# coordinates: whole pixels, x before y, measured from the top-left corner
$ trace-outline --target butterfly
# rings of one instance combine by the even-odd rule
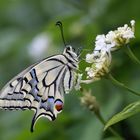
[[[74,49],[69,45],[67,45],[64,50],[62,54],[54,55],[32,65],[19,74],[15,77],[9,82],[8,82],[0,92],[0,108],[3,109],[13,110],[14,109],[19,110],[19,109],[23,110],[30,109],[28,110],[33,110],[35,112],[32,120],[31,127],[31,132],[33,132],[35,124],[40,117],[45,117],[52,121],[56,119],[58,113],[62,111],[64,103],[64,94],[69,92],[73,87],[75,83],[75,75],[78,68],[78,57]]]

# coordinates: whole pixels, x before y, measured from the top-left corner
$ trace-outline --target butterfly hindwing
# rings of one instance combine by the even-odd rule
[[[55,55],[47,58],[29,67],[19,74],[9,82],[5,85],[5,86],[0,92],[0,108],[3,109],[23,109],[21,110],[29,109],[34,111],[35,112],[34,116],[32,120],[31,129],[32,132],[35,124],[40,117],[46,117],[50,120],[54,120],[57,116],[57,114],[61,112],[63,108],[64,102],[64,94],[69,92],[72,88],[74,84],[74,77],[75,71],[78,67],[78,61],[77,56],[73,51],[72,47],[68,45],[64,50],[63,54],[59,55]]]
[[[36,123],[37,119],[43,116],[47,117],[50,120],[54,120],[59,112],[62,110],[64,101],[64,93],[72,87],[71,82],[72,75],[71,72],[66,64],[67,62],[63,55],[56,55],[45,60],[28,68],[12,80],[1,90],[0,99],[0,107],[6,109],[31,109],[35,111],[34,118],[33,116],[31,131],[33,131],[34,124]]]

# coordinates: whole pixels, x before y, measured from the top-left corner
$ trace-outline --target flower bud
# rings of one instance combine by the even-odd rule
[[[87,107],[90,111],[95,112],[99,112],[99,105],[96,100],[95,95],[94,97],[91,93],[91,91],[85,91],[84,89],[83,93],[83,97],[81,97],[81,104]]]

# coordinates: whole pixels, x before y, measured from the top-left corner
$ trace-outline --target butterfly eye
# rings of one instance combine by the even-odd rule
[[[55,102],[55,107],[57,111],[61,111],[63,109],[63,105],[62,101],[58,100]]]
[[[67,51],[68,49],[70,52],[71,48],[72,47],[67,47]]]

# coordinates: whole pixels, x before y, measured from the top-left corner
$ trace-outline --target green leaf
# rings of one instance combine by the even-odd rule
[[[134,115],[140,112],[140,101],[138,101],[130,104],[126,107],[119,113],[113,116],[106,124],[104,128],[104,130],[105,130],[112,125],[117,123]]]

